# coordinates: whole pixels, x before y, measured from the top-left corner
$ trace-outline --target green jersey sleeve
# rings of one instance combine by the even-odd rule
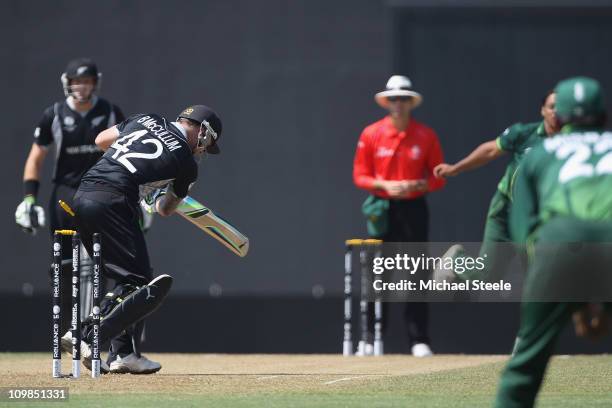
[[[498,148],[503,151],[510,152],[515,152],[522,141],[523,135],[523,126],[521,123],[517,123],[504,130],[504,131],[496,140]]]

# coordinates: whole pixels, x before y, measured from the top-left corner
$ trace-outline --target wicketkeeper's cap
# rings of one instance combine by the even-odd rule
[[[555,89],[556,96],[555,109],[557,117],[563,122],[568,123],[591,116],[595,117],[605,113],[605,107],[601,87],[597,80],[587,77],[574,77],[562,81],[558,83]]]
[[[99,72],[97,67],[94,61],[88,58],[77,58],[70,61],[67,65],[65,70],[63,74],[67,79],[71,79],[87,77],[94,77],[95,79],[99,79]]]
[[[412,89],[412,83],[408,77],[400,75],[392,75],[389,79],[386,85],[386,90],[376,93],[375,98],[376,102],[383,108],[387,108],[389,104],[388,98],[396,96],[401,97],[412,97],[412,107],[418,107],[422,102],[422,95]]]
[[[210,107],[203,105],[191,105],[184,109],[178,116],[178,118],[183,118],[191,120],[201,124],[204,129],[206,129],[206,133],[213,139],[213,144],[206,148],[206,153],[217,154],[221,152],[217,144],[219,138],[222,132],[222,122],[216,113]]]

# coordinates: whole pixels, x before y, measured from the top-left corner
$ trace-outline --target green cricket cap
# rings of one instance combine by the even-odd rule
[[[557,116],[564,121],[570,121],[573,119],[579,119],[585,117],[599,115],[605,113],[605,109],[601,87],[597,80],[587,77],[573,77],[562,81],[558,83],[555,89],[556,97],[555,108]]]

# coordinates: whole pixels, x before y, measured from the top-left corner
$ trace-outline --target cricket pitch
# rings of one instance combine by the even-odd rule
[[[146,407],[152,406],[193,407],[213,406],[250,407],[318,406],[359,407],[415,406],[420,407],[466,407],[491,406],[501,371],[508,356],[492,356],[442,355],[422,359],[400,355],[388,355],[381,357],[344,357],[337,355],[235,355],[213,354],[146,354],[149,358],[160,362],[163,367],[159,373],[151,375],[107,374],[98,379],[91,379],[89,371],[83,368],[81,379],[51,379],[51,353],[0,353],[0,387],[69,387],[69,402],[28,402],[28,407],[97,406]],[[556,356],[551,363],[539,406],[609,406],[612,402],[612,356]],[[69,372],[70,358],[63,356],[63,372]],[[15,407],[13,402],[0,400],[0,406]]]

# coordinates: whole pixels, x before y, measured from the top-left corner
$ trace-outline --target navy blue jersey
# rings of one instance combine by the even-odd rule
[[[174,189],[177,196],[182,198],[188,194],[189,186],[197,179],[198,169],[192,151],[180,129],[158,114],[139,114],[129,118],[116,126],[120,133],[117,139],[98,162],[85,174],[80,189],[86,189],[97,188],[118,190],[131,197],[138,197],[140,185],[173,181]]]
[[[82,176],[87,170],[99,160],[103,153],[95,144],[95,137],[102,131],[124,120],[124,116],[120,109],[99,97],[93,107],[84,115],[71,109],[66,100],[54,104],[46,109],[34,132],[34,143],[44,147],[54,144],[56,150],[53,177],[53,182],[74,187],[78,186]]]

